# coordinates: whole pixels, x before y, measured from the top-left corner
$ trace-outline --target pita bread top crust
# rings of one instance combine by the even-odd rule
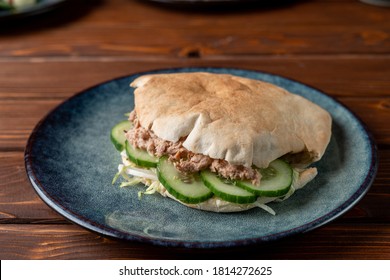
[[[248,166],[267,167],[270,162],[286,154],[296,154],[302,165],[307,165],[321,158],[329,142],[331,133],[331,117],[325,110],[300,96],[288,92],[281,88],[269,83],[226,74],[198,73],[159,74],[142,76],[130,83],[135,89],[135,109],[141,125],[145,128],[150,129],[160,138],[174,142],[186,136],[183,146],[194,153],[200,153],[218,159],[224,159],[233,164]]]

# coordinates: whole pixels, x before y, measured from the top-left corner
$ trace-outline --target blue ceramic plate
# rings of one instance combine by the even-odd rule
[[[26,169],[31,182],[38,195],[53,209],[71,221],[98,234],[124,240],[138,241],[167,246],[202,247],[227,247],[272,241],[314,229],[338,217],[358,202],[368,190],[376,173],[377,166],[375,145],[363,125],[349,110],[332,98],[312,88],[295,81],[278,76],[259,72],[235,69],[217,68],[182,68],[155,71],[147,73],[162,73],[204,71],[218,73],[227,73],[270,82],[278,85],[315,102],[330,112],[333,118],[333,134],[328,148],[322,160],[316,164],[320,173],[311,183],[284,202],[269,204],[278,214],[273,216],[260,209],[253,209],[245,212],[224,214],[206,212],[192,209],[157,194],[144,196],[139,200],[137,193],[145,188],[141,185],[124,189],[110,183],[120,162],[120,157],[110,141],[109,135],[112,126],[125,118],[124,114],[133,109],[133,94],[128,84],[143,73],[113,80],[83,91],[66,101],[50,113],[37,125],[29,139],[25,155]]]

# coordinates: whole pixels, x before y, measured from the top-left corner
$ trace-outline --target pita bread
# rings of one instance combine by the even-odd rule
[[[175,142],[184,137],[183,147],[193,152],[206,155],[216,159],[224,159],[230,163],[249,167],[253,165],[262,168],[267,167],[271,161],[286,155],[297,165],[303,167],[321,158],[329,142],[331,134],[331,117],[324,109],[304,98],[272,84],[256,80],[224,74],[198,73],[159,74],[142,76],[133,81],[130,86],[135,87],[135,109],[141,125],[145,128],[150,129],[159,137],[165,140]]]

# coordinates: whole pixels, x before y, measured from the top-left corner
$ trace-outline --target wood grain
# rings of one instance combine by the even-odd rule
[[[390,45],[389,30],[390,32],[389,10],[353,2],[323,2],[299,1],[290,5],[271,8],[262,8],[203,11],[166,9],[153,5],[146,5],[140,1],[115,0],[111,1],[102,1],[84,11],[79,7],[54,13],[51,18],[33,22],[28,25],[12,27],[1,32],[7,36],[0,41],[0,56],[15,57],[46,56],[147,56],[154,55],[166,57],[187,57],[193,55],[204,57],[225,54],[233,55],[296,54],[338,54],[387,53]],[[76,21],[68,21],[69,15],[79,10]],[[46,25],[47,20],[53,22],[51,28]],[[25,40],[20,40],[22,35]]]
[[[390,70],[388,66],[390,62],[390,55],[372,56],[360,56],[348,55],[338,56],[299,56],[261,57],[254,58],[249,56],[232,57],[228,56],[222,56],[205,59],[181,59],[159,58],[152,56],[145,60],[132,57],[123,57],[119,58],[111,57],[65,58],[56,57],[50,58],[6,59],[0,59],[0,99],[9,99],[66,98],[83,89],[111,79],[140,72],[164,68],[200,66],[207,67],[223,67],[240,68],[268,72],[287,77],[315,87],[335,97],[388,97]]]
[[[81,229],[73,225],[0,225],[0,232],[7,232],[0,235],[0,242],[2,246],[0,253],[0,259],[118,259],[260,259],[362,259],[366,260],[373,259],[388,259],[390,255],[390,228],[386,225],[373,223],[353,225],[354,230],[350,231],[346,226],[333,223],[331,225],[314,230],[314,231],[283,240],[277,244],[255,245],[236,248],[208,249],[192,249],[160,247],[133,242],[124,242],[107,239]]]
[[[24,154],[21,152],[1,152],[0,157],[0,223],[5,223],[14,220],[14,222],[20,221],[29,222],[48,220],[58,220],[60,216],[43,203],[43,202],[34,191],[27,177],[24,164]],[[60,220],[64,220],[61,217]]]
[[[7,150],[23,150],[27,143],[27,139],[35,126],[39,121],[42,118],[52,109],[62,101],[58,100],[52,100],[40,100],[32,102],[28,100],[24,101],[5,100],[0,102],[0,116],[1,120],[0,127],[0,149]]]

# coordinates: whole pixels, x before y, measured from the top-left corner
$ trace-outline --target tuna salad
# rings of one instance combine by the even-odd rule
[[[222,159],[213,159],[208,156],[191,152],[186,149],[183,145],[185,138],[180,139],[178,142],[173,142],[164,140],[156,136],[153,132],[142,127],[139,122],[135,111],[134,110],[130,113],[129,120],[133,123],[133,127],[130,130],[126,132],[126,138],[131,145],[139,149],[145,150],[149,153],[157,157],[168,156],[168,158],[180,172],[187,173],[194,173],[199,171],[208,169],[213,172],[217,173],[223,177],[234,180],[249,180],[254,184],[258,184],[261,177],[260,173],[256,169],[239,165],[233,165]]]

